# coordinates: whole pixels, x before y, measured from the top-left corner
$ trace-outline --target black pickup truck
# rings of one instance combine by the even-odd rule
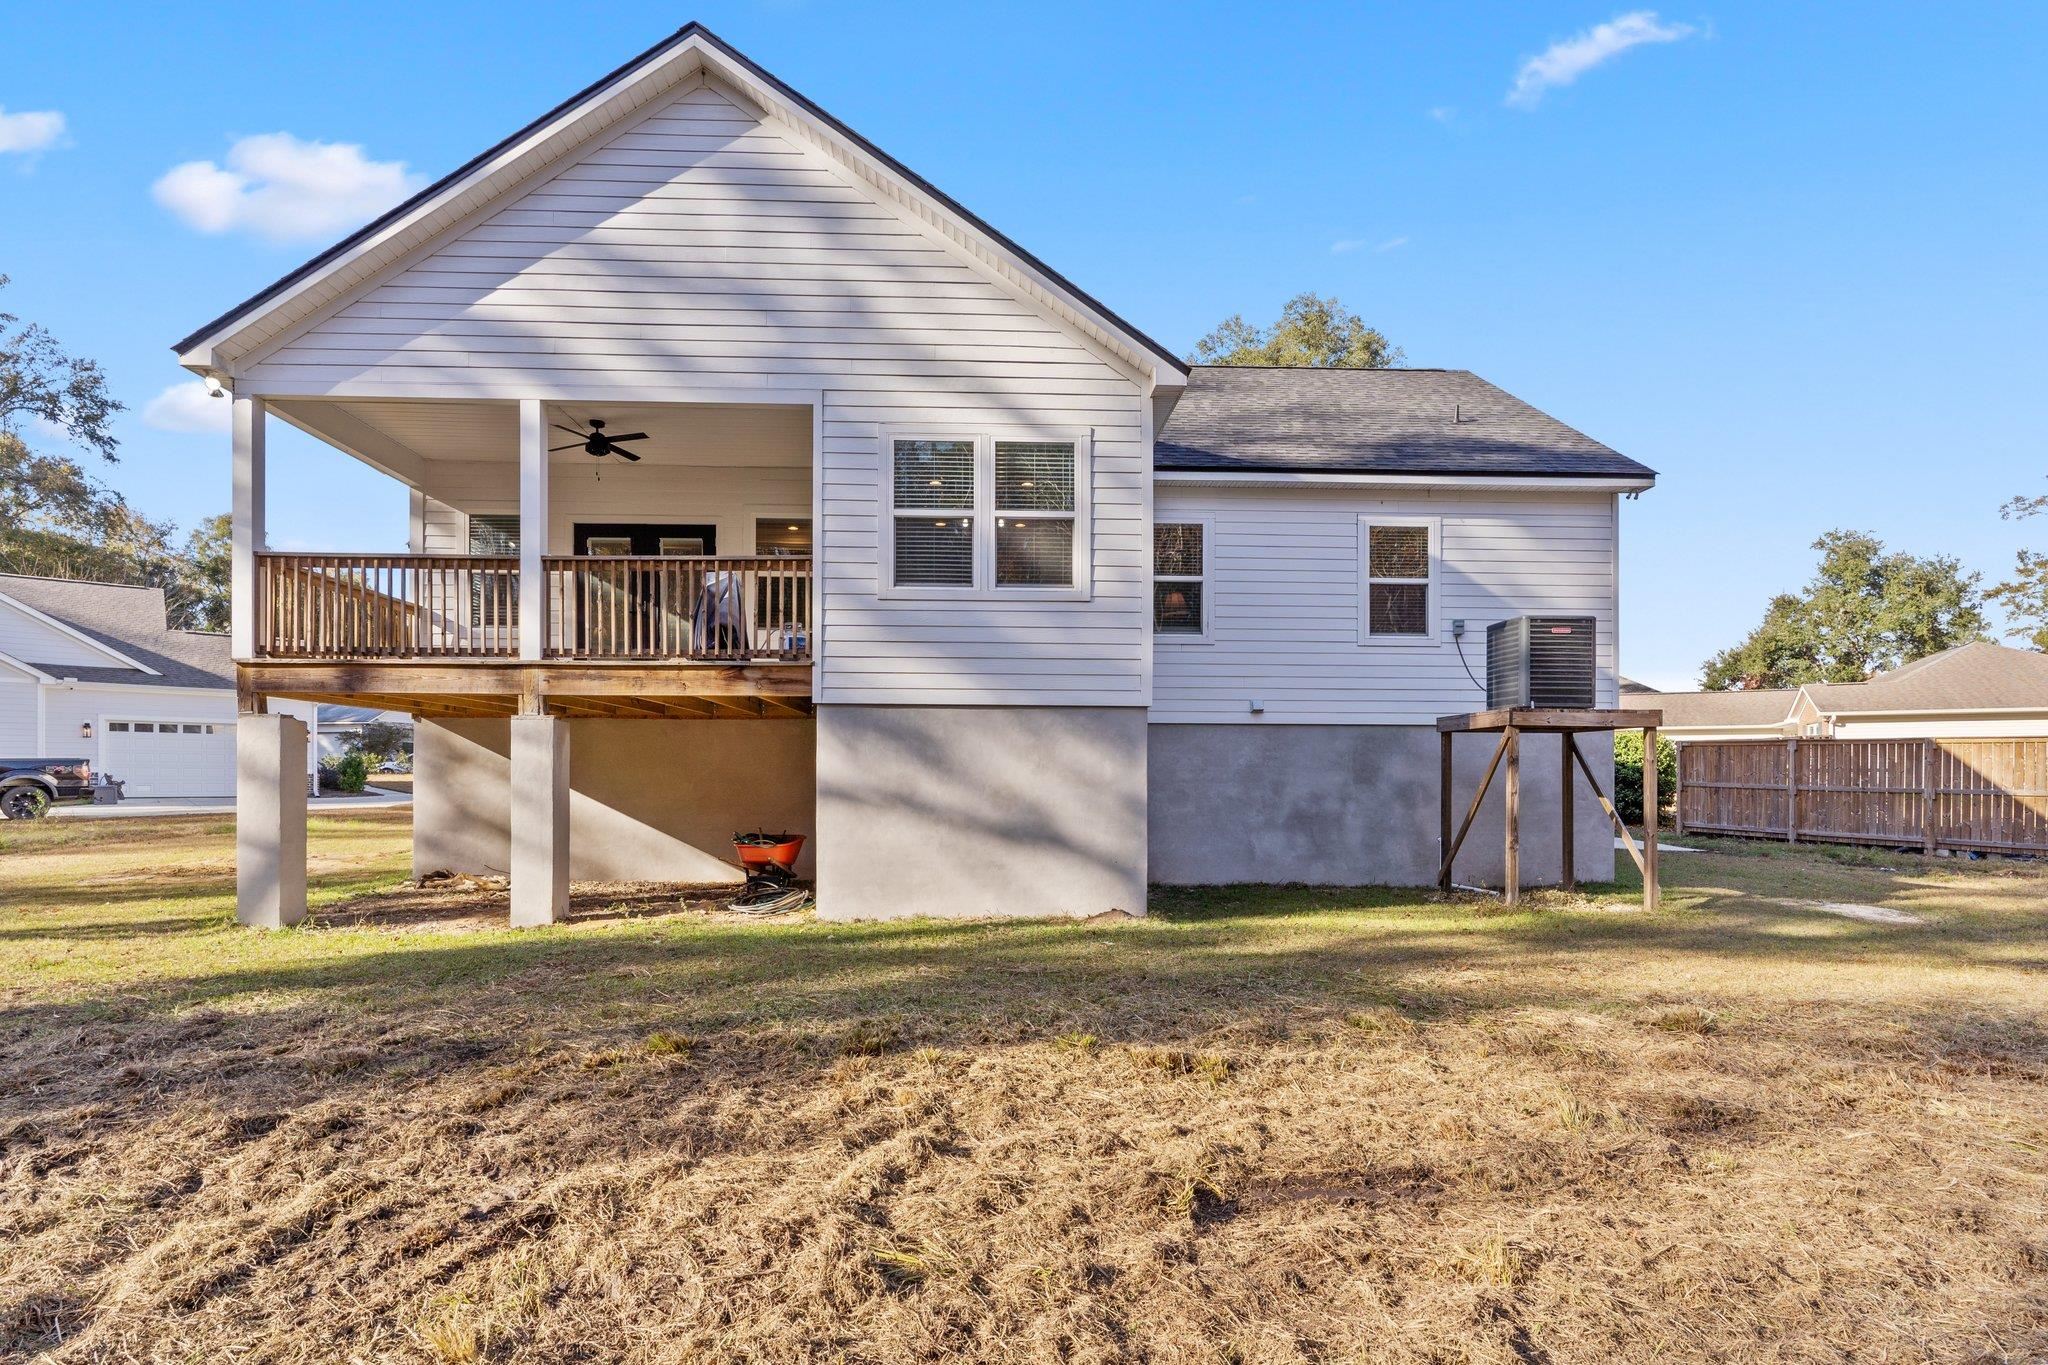
[[[40,818],[54,803],[91,800],[94,792],[94,780],[88,760],[80,758],[57,759],[0,759],[0,817],[12,820]]]

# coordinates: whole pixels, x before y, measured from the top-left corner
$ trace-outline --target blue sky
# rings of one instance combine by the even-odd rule
[[[1299,289],[1336,294],[1402,345],[1412,364],[1468,367],[1662,472],[1660,487],[1626,509],[1623,670],[1670,687],[1755,623],[1768,596],[1805,580],[1813,537],[1834,526],[1870,529],[1901,549],[1955,554],[1994,581],[2048,526],[2001,522],[2003,498],[2048,488],[2041,416],[2048,141],[2048,7],[1746,4],[1636,11],[1625,5],[959,6],[453,4],[389,6],[54,6],[0,1],[0,270],[14,278],[0,305],[51,326],[70,348],[102,360],[129,408],[113,484],[145,511],[187,524],[226,506],[226,440],[147,405],[180,378],[167,344],[297,263],[406,182],[441,173],[695,16],[1177,350],[1233,311],[1264,320]],[[273,446],[273,543],[307,548],[402,549],[404,498],[396,486],[293,434]],[[301,203],[288,178],[311,142],[360,147],[326,163],[352,193]]]

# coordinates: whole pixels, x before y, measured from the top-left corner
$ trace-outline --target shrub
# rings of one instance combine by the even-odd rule
[[[1614,797],[1617,810],[1624,820],[1638,825],[1643,819],[1643,741],[1640,732],[1620,731],[1614,737]],[[1660,815],[1673,809],[1677,780],[1677,760],[1675,748],[1669,740],[1660,736],[1657,746],[1657,769]]]
[[[365,787],[369,773],[369,761],[363,754],[354,752],[321,761],[320,769],[320,783],[322,787],[349,794],[360,793]]]

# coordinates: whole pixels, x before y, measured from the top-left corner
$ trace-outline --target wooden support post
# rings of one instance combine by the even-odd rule
[[[1938,752],[1936,741],[1928,737],[1922,743],[1921,817],[1923,840],[1923,854],[1932,857],[1937,851],[1936,825],[1937,809],[1935,776]]]
[[[1640,872],[1645,870],[1644,860],[1635,840],[1631,835],[1609,796],[1601,787],[1576,744],[1574,735],[1565,733],[1564,741],[1573,758],[1578,764],[1604,813]]]
[[[1520,865],[1519,816],[1521,791],[1519,753],[1520,735],[1516,727],[1510,726],[1504,730],[1505,761],[1504,794],[1504,904],[1509,908],[1517,907],[1520,897]]]
[[[1798,739],[1792,738],[1786,742],[1786,772],[1785,781],[1787,842],[1796,844],[1798,823],[1797,780]]]
[[[1560,796],[1561,861],[1560,886],[1567,891],[1575,890],[1575,776],[1573,759],[1569,746],[1572,738],[1569,732],[1559,734],[1561,767]]]
[[[1643,903],[1646,911],[1655,911],[1659,903],[1657,834],[1660,815],[1657,754],[1658,730],[1654,727],[1646,727],[1643,732],[1644,757],[1643,768],[1644,835],[1643,854]]]
[[[1439,846],[1440,868],[1438,878],[1439,893],[1448,895],[1451,889],[1451,853],[1454,811],[1453,770],[1453,734],[1448,731],[1440,732],[1440,839]]]
[[[1444,856],[1439,875],[1439,885],[1448,888],[1451,884],[1452,868],[1456,855],[1470,830],[1508,746],[1507,736],[1503,735],[1473,796],[1464,819]]]

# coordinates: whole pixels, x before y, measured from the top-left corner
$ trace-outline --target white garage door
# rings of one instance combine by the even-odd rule
[[[233,797],[235,789],[235,727],[228,723],[123,719],[107,723],[104,773],[123,782],[125,798]]]

